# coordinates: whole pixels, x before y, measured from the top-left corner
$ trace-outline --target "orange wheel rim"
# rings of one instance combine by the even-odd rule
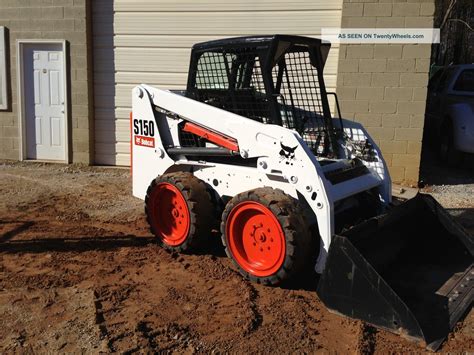
[[[275,215],[266,207],[258,202],[250,201],[246,201],[235,206],[229,215],[226,225],[226,234],[229,249],[236,262],[247,272],[252,275],[259,277],[265,277],[275,274],[284,264],[286,247],[284,233]]]
[[[173,246],[177,246],[185,242],[188,235],[190,226],[190,216],[188,207],[185,199],[180,190],[170,183],[159,183],[152,192],[151,201],[151,222],[158,237],[166,244]]]

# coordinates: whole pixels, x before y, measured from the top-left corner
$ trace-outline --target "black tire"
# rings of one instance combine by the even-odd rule
[[[449,166],[453,167],[457,166],[461,163],[462,157],[462,153],[454,147],[454,136],[453,129],[451,124],[444,124],[440,134],[439,149],[439,157],[441,161]]]
[[[222,241],[227,255],[232,261],[241,274],[246,278],[254,282],[269,285],[278,285],[295,277],[312,261],[311,255],[314,249],[310,229],[305,221],[304,212],[296,200],[282,191],[266,187],[252,190],[238,194],[228,202],[222,215],[221,228]],[[284,260],[277,270],[271,274],[262,276],[256,275],[248,271],[245,266],[241,265],[235,255],[230,242],[228,234],[232,234],[228,226],[229,217],[237,206],[243,206],[242,203],[250,201],[257,203],[267,208],[277,220],[283,232],[284,236],[285,253]]]
[[[152,234],[156,236],[159,244],[163,247],[169,250],[179,252],[186,252],[198,249],[204,245],[211,232],[212,226],[216,224],[215,210],[215,206],[213,205],[210,192],[205,183],[197,178],[193,174],[186,172],[176,172],[165,174],[153,180],[148,188],[145,200],[145,212],[150,228]],[[164,227],[160,224],[157,214],[160,213],[160,203],[155,193],[159,186],[166,184],[174,186],[181,195],[184,200],[187,207],[188,215],[186,222],[189,225],[188,232],[183,234],[184,241],[176,245],[171,245],[163,236],[163,231]]]

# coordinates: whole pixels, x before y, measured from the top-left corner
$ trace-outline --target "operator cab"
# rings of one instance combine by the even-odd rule
[[[324,43],[319,39],[297,36],[273,35],[231,38],[195,44],[192,49],[186,96],[193,99],[263,123],[275,124],[297,131],[316,156],[329,158],[337,158],[336,129],[333,125],[322,72],[330,49],[330,43]],[[190,141],[189,134],[184,140]]]

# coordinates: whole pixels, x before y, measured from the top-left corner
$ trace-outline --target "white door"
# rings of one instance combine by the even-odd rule
[[[53,44],[33,44],[25,46],[23,55],[24,61],[24,80],[26,136],[27,159],[53,160],[66,160],[65,147],[66,142],[64,105],[65,99],[63,56],[62,46]]]

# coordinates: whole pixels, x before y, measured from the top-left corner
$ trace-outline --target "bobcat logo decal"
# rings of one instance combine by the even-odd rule
[[[295,158],[295,151],[298,146],[296,146],[292,148],[284,145],[285,144],[280,143],[281,148],[280,153],[279,153],[281,157],[286,159],[291,160]]]

